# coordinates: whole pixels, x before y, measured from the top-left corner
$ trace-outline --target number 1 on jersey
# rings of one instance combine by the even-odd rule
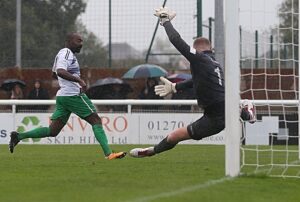
[[[218,77],[219,85],[222,86],[222,82],[221,75],[219,67],[216,67],[214,71],[215,72],[216,72]]]

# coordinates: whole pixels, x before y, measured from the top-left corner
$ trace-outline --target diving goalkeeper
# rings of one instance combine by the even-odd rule
[[[159,18],[160,24],[164,27],[170,41],[175,47],[190,63],[190,70],[192,75],[192,79],[175,84],[162,77],[160,78],[163,83],[164,84],[155,86],[155,92],[160,96],[165,96],[186,88],[194,88],[198,106],[204,110],[204,115],[200,118],[186,127],[178,128],[172,132],[158,144],[153,147],[143,148],[135,148],[130,151],[130,155],[134,157],[145,157],[154,155],[171,149],[177,145],[181,141],[191,139],[200,140],[206,137],[214,135],[222,131],[225,127],[225,102],[224,79],[223,68],[215,59],[211,47],[210,41],[203,37],[195,38],[192,48],[185,42],[174,28],[170,21],[176,16],[176,13],[166,8],[161,7],[161,8],[155,10],[155,16]],[[241,119],[253,122],[255,121],[255,116],[253,106],[251,103],[246,101],[241,108]]]

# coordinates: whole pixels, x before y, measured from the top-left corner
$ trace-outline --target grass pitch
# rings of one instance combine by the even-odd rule
[[[224,146],[190,145],[179,145],[172,150],[150,158],[135,159],[127,155],[124,159],[109,161],[104,158],[98,145],[17,145],[14,154],[10,154],[6,145],[0,145],[0,202],[33,202],[37,201],[50,202],[87,202],[91,201],[104,202],[134,202],[151,201],[172,202],[176,201],[233,202],[264,202],[268,201],[277,202],[287,201],[292,202],[300,200],[300,179],[286,178],[273,178],[262,176],[257,176],[230,178],[224,177]],[[122,150],[129,151],[137,145],[113,145],[113,150]]]

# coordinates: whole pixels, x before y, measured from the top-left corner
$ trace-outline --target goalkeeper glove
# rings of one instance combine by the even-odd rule
[[[158,96],[163,97],[171,93],[176,93],[177,91],[175,87],[176,85],[176,83],[173,83],[171,82],[167,79],[163,77],[160,77],[160,79],[163,83],[163,85],[156,85],[155,87],[155,91],[156,95],[160,95]]]
[[[161,26],[162,25],[167,21],[171,21],[176,15],[176,13],[175,12],[170,10],[166,7],[161,7],[157,9],[155,9],[155,11],[154,15],[159,18],[160,22]]]
[[[256,116],[254,107],[252,102],[246,99],[245,99],[241,105],[241,115],[240,115],[242,119],[242,120],[247,121],[252,124],[256,122]]]

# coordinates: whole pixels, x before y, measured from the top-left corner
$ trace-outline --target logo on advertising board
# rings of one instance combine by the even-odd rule
[[[98,144],[91,126],[86,121],[75,115],[71,115],[68,121],[64,127],[60,132],[58,136],[54,137],[38,138],[31,138],[22,140],[22,143],[26,143],[33,144],[31,143],[44,144]],[[130,131],[129,127],[129,122],[137,122],[130,119],[130,121],[126,115],[120,114],[107,114],[109,115],[104,114],[104,116],[101,116],[103,128],[104,129],[110,144],[126,144],[133,140],[129,139],[129,134],[135,134],[138,136],[137,132]],[[10,127],[15,129],[18,133],[26,132],[44,126],[48,126],[51,122],[50,118],[52,114],[46,113],[41,113],[37,114],[17,114],[15,118],[15,127]],[[1,142],[8,142],[10,138],[6,138]],[[135,138],[136,141],[139,138]]]
[[[17,126],[17,132],[21,133],[27,131],[31,130],[38,127],[43,127],[40,125],[40,121],[37,116],[25,116],[22,120],[20,124],[20,125]],[[38,142],[42,139],[38,138],[32,138],[32,141],[34,142]],[[23,142],[29,142],[29,139],[24,139]]]

